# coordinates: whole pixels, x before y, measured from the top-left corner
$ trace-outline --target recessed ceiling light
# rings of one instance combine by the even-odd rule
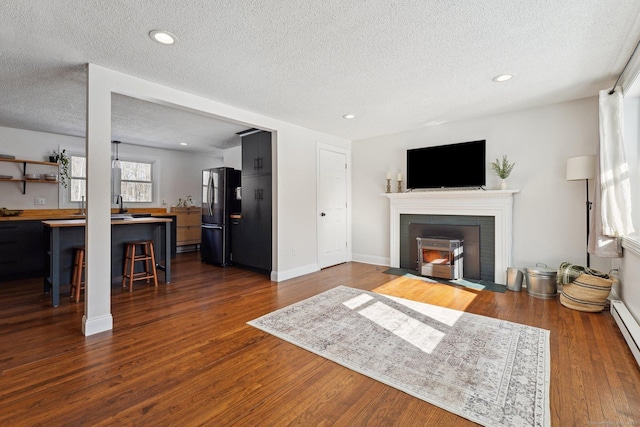
[[[509,74],[504,74],[496,76],[492,79],[492,81],[497,82],[505,82],[512,79],[513,77],[513,75]]]
[[[176,36],[166,31],[158,30],[154,30],[149,33],[150,38],[155,41],[161,44],[169,45],[174,44],[177,40]]]
[[[185,142],[181,142],[180,145],[185,146],[187,146],[189,144]]]
[[[344,117],[342,118],[348,119],[352,119],[356,117],[354,114],[346,114],[342,116]]]

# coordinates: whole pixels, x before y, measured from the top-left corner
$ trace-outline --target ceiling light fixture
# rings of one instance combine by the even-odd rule
[[[501,75],[496,76],[491,80],[494,82],[505,82],[512,79],[513,77],[513,75],[509,74],[503,74]]]
[[[119,153],[118,148],[121,143],[121,141],[111,141],[113,142],[111,143],[115,145],[115,159],[112,160],[112,168],[115,169],[121,169],[121,163],[119,159]]]
[[[168,45],[174,44],[177,40],[176,36],[166,31],[160,30],[154,30],[149,33],[150,38],[156,42],[161,44]]]
[[[354,114],[346,114],[342,116],[344,117],[342,118],[348,119],[352,119],[356,117]]]
[[[186,146],[189,144],[185,142],[181,142],[180,145],[182,146]]]

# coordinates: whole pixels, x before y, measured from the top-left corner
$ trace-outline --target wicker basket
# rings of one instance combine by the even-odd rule
[[[560,301],[562,305],[568,308],[580,311],[591,312],[599,312],[603,310],[612,287],[613,280],[599,277],[587,274],[582,274],[572,282],[564,285],[560,297]]]

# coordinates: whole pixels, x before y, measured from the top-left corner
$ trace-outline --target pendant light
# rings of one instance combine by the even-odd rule
[[[121,169],[121,164],[119,160],[119,155],[118,148],[121,141],[112,141],[113,144],[115,144],[115,158],[116,159],[112,160],[112,169]]]

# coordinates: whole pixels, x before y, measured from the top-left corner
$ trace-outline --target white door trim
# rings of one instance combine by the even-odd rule
[[[317,143],[316,158],[316,210],[316,240],[317,246],[316,250],[317,256],[317,265],[320,266],[320,228],[319,221],[321,212],[320,207],[320,151],[331,151],[345,155],[346,167],[346,192],[347,206],[346,213],[347,241],[346,262],[352,261],[352,196],[351,189],[352,185],[351,168],[351,150],[323,143]]]

